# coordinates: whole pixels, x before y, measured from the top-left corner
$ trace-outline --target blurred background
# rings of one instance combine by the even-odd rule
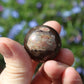
[[[18,42],[23,45],[24,41],[25,34],[33,27],[39,25],[43,24],[45,22],[50,20],[54,20],[58,21],[61,25],[62,29],[60,35],[62,42],[62,47],[65,48],[69,48],[74,53],[75,61],[73,65],[71,66],[75,67],[75,68],[81,76],[83,81],[84,81],[84,0],[0,0],[0,37],[7,37],[12,39]],[[4,60],[1,54],[0,57],[0,69],[2,70],[5,66]],[[36,68],[38,69],[38,68],[40,65]]]

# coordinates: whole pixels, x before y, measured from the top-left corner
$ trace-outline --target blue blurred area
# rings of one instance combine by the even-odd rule
[[[7,37],[17,41],[18,42],[22,44],[23,44],[25,35],[31,28],[37,26],[37,25],[41,25],[45,22],[49,20],[54,20],[58,21],[61,25],[61,31],[60,35],[62,42],[62,46],[63,48],[67,48],[71,49],[74,54],[75,59],[76,59],[73,65],[74,66],[81,76],[84,81],[84,0],[51,0],[0,0],[0,37]],[[3,56],[0,56],[0,60],[3,60],[2,57]],[[4,66],[3,63],[2,65]]]

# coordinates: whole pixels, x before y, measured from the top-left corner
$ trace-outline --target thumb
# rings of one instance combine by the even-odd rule
[[[16,42],[10,39],[6,38],[0,38],[0,52],[4,57],[4,58],[6,65],[5,69],[3,70],[0,76],[0,83],[3,84],[30,84],[30,83],[32,79],[33,71],[32,62],[30,58],[26,52],[23,46]]]

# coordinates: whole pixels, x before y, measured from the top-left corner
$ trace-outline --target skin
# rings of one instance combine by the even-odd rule
[[[0,84],[83,84],[80,76],[73,67],[70,66],[72,65],[74,61],[74,57],[72,52],[68,49],[66,48],[62,48],[59,53],[57,57],[53,60],[48,61],[42,64],[34,78],[32,79],[35,69],[38,63],[39,62],[36,62],[29,57],[28,53],[27,53],[22,45],[15,41],[4,37],[1,37],[0,40],[0,53],[3,55],[6,65],[5,69],[4,69],[0,75]],[[50,26],[55,29],[58,33],[60,33],[61,27],[59,23],[55,21],[49,21],[43,24]]]

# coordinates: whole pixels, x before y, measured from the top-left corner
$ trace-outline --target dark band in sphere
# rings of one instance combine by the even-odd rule
[[[44,25],[40,25],[42,26],[37,26],[33,28],[29,31],[25,37],[24,42],[24,47],[28,53],[31,58],[36,61],[41,62],[45,62],[45,61],[54,59],[57,55],[61,47],[61,40],[58,33],[52,28],[48,26]]]

